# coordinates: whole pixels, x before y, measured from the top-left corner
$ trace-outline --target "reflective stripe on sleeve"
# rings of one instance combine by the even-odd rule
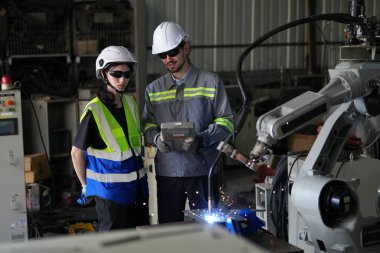
[[[144,126],[144,133],[151,128],[155,128],[159,126],[156,124],[146,123]]]
[[[215,121],[214,122],[218,125],[224,126],[225,127],[230,131],[228,132],[233,132],[234,128],[233,124],[229,119],[223,118],[217,118],[213,120]]]

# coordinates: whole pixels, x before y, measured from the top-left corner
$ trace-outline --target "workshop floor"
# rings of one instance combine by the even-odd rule
[[[233,209],[255,208],[255,200],[254,183],[255,173],[250,170],[244,166],[230,166],[225,168],[223,172],[224,184],[221,193],[221,203],[229,205]]]
[[[50,237],[68,233],[68,225],[79,221],[82,222],[92,222],[97,218],[93,206],[85,208],[75,206],[71,208],[61,208],[49,210],[46,210],[30,217],[31,224],[30,225],[31,230],[30,233],[31,238],[34,237]],[[238,209],[255,208],[255,203],[254,183],[255,173],[243,166],[236,165],[234,166],[229,166],[224,168],[223,173],[223,181],[221,189],[221,198],[219,206],[228,209]]]

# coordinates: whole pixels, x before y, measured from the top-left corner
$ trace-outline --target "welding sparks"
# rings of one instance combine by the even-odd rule
[[[210,224],[212,224],[218,220],[217,217],[216,217],[212,215],[207,215],[204,217],[206,221]]]
[[[208,212],[203,216],[205,221],[210,224],[212,224],[216,222],[221,222],[225,220],[225,218],[222,213],[215,213],[217,212],[209,213]]]

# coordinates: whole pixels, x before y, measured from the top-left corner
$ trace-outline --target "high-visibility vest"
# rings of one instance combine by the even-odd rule
[[[91,111],[102,139],[107,147],[103,149],[96,149],[92,147],[88,148],[86,154],[86,181],[87,185],[86,196],[96,196],[122,204],[130,204],[134,202],[137,194],[137,187],[140,187],[140,192],[144,197],[148,197],[147,175],[143,165],[141,154],[141,150],[142,144],[141,140],[140,121],[136,102],[132,96],[123,95],[123,106],[127,122],[129,142],[131,146],[128,143],[124,132],[121,126],[100,99],[96,97],[87,104],[81,119],[81,121],[89,109]],[[136,168],[134,159],[138,160]]]

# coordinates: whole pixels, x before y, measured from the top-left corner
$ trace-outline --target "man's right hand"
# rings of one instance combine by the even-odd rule
[[[160,152],[162,152],[167,153],[171,151],[171,149],[169,145],[163,141],[161,133],[160,134],[159,133],[157,137],[156,135],[155,142],[156,146]]]

